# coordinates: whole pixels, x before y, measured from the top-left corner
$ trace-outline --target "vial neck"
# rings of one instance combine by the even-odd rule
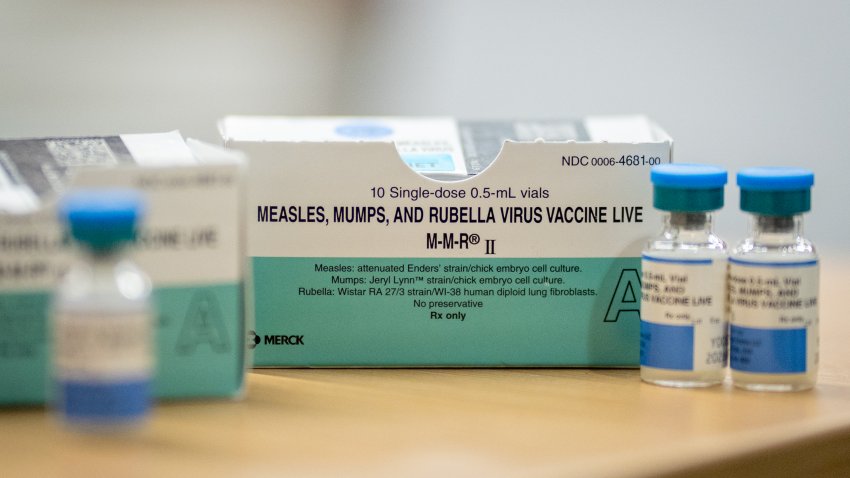
[[[802,236],[802,230],[803,226],[802,215],[780,216],[775,216],[753,215],[751,219],[751,235],[755,244],[776,245],[791,244],[797,242]]]
[[[92,248],[82,244],[79,249],[83,259],[97,268],[104,267],[109,267],[123,258],[125,250],[122,244],[107,248]]]
[[[713,221],[711,213],[705,212],[671,212],[664,215],[664,220],[665,232],[670,235],[684,241],[699,241],[704,239],[713,233]]]

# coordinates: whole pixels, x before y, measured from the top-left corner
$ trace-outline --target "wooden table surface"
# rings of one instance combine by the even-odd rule
[[[85,435],[64,430],[47,412],[38,408],[0,410],[0,476],[281,476],[523,476],[729,476],[850,476],[850,322],[844,304],[850,297],[850,257],[824,258],[821,267],[821,365],[818,385],[814,391],[789,394],[758,393],[735,390],[730,384],[703,390],[668,389],[640,383],[637,370],[587,369],[394,369],[258,370],[248,374],[246,395],[243,400],[160,404],[147,428],[130,435]]]

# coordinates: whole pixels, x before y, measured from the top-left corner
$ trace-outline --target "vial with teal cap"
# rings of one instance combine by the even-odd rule
[[[760,167],[741,170],[737,175],[741,209],[752,214],[749,236],[734,248],[730,257],[729,277],[730,365],[733,384],[738,387],[758,391],[792,391],[810,389],[816,382],[819,350],[818,324],[819,264],[814,245],[803,236],[802,214],[810,210],[814,173],[808,170],[797,168]]]
[[[55,292],[52,306],[53,324],[52,400],[54,408],[67,424],[89,429],[123,428],[141,423],[149,413],[152,375],[154,365],[152,309],[149,301],[151,286],[147,275],[128,257],[128,247],[136,238],[137,225],[143,213],[143,199],[137,191],[118,189],[90,189],[69,193],[59,204],[59,215],[74,243],[74,259]]]
[[[681,388],[711,386],[722,382],[725,377],[727,342],[726,299],[727,246],[713,231],[712,212],[721,209],[724,203],[724,187],[727,181],[727,171],[716,166],[696,164],[666,164],[652,167],[650,176],[653,187],[653,205],[663,212],[663,229],[660,235],[649,242],[642,254],[642,288],[640,342],[640,379],[653,384]]]

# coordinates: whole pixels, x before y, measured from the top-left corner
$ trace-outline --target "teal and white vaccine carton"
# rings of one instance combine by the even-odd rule
[[[246,182],[246,249],[250,266],[247,303],[255,324],[248,334],[256,367],[552,366],[638,366],[639,360],[640,259],[642,246],[655,231],[658,220],[646,178],[652,165],[671,162],[672,139],[650,120],[640,116],[537,121],[459,121],[451,118],[349,117],[230,117],[219,121],[226,147],[244,151],[252,159]]]
[[[45,402],[49,359],[51,355],[48,321],[51,294],[71,260],[70,248],[57,217],[57,205],[64,192],[84,187],[117,187],[137,189],[145,195],[148,214],[130,258],[151,276],[156,317],[156,364],[154,394],[160,398],[236,397],[243,389],[245,362],[245,331],[243,295],[244,256],[240,223],[245,159],[241,154],[192,140],[185,140],[178,132],[97,137],[0,140],[0,404],[36,404]]]

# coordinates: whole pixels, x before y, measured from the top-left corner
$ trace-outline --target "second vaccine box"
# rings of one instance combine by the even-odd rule
[[[245,367],[242,287],[243,255],[240,225],[241,183],[244,161],[241,155],[195,141],[183,139],[179,132],[156,134],[132,134],[108,137],[58,138],[0,140],[0,404],[39,403],[48,398],[46,389],[50,358],[50,297],[57,280],[69,263],[70,255],[56,211],[57,200],[66,190],[78,187],[130,187],[143,191],[148,208],[132,256],[153,280],[153,302],[157,312],[155,394],[163,398],[233,397],[241,392]]]

